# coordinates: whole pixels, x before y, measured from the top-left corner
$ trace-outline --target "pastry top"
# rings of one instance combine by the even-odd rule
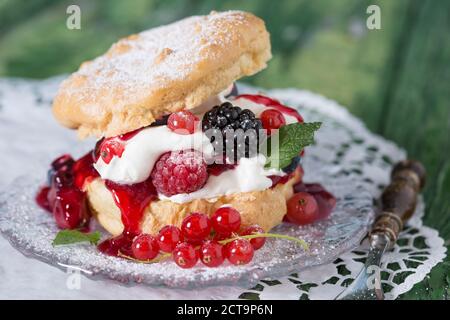
[[[252,14],[240,11],[228,11],[219,13],[213,12],[206,16],[193,16],[168,25],[148,30],[119,40],[103,55],[91,61],[84,62],[77,71],[62,83],[53,103],[53,113],[59,122],[68,127],[77,129],[81,139],[88,136],[107,137],[119,135],[149,125],[163,115],[195,107],[225,89],[234,81],[243,76],[251,75],[266,67],[266,63],[271,57],[269,35],[262,20]]]

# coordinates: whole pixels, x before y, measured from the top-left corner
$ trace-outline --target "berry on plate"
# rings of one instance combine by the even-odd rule
[[[53,212],[54,217],[59,228],[64,229],[74,229],[80,227],[88,215],[88,209],[84,193],[75,188],[71,187],[60,187],[56,192],[56,197],[54,201]]]
[[[46,210],[51,212],[52,209],[48,200],[48,194],[50,190],[50,187],[46,186],[44,186],[39,189],[37,194],[36,195],[35,199],[38,205],[42,208]]]
[[[182,242],[177,245],[173,251],[172,254],[173,259],[175,262],[179,267],[187,269],[188,268],[192,268],[197,263],[198,259],[198,255],[193,245],[185,242]]]
[[[317,202],[319,210],[319,220],[325,219],[329,216],[336,205],[336,198],[321,185],[316,183],[309,184],[297,183],[294,187],[295,192],[305,192],[309,193],[314,196]]]
[[[252,260],[254,253],[253,247],[249,241],[245,239],[237,239],[225,245],[226,256],[230,263],[237,265],[243,265],[248,263]]]
[[[262,233],[264,233],[264,230],[258,225],[251,225],[243,230],[240,235],[252,235]],[[256,238],[250,239],[250,242],[253,247],[254,251],[259,249],[264,245],[266,241],[266,237],[258,237],[260,238]]]
[[[200,213],[192,213],[186,217],[183,221],[181,227],[182,234],[185,240],[196,244],[202,241],[207,238],[210,234],[211,230],[211,224],[210,220],[207,215]]]
[[[203,242],[201,246],[199,251],[200,257],[200,259],[205,266],[212,267],[216,267],[220,265],[224,262],[224,256],[223,249],[224,247],[216,241],[208,240],[204,242]]]
[[[184,193],[190,193],[202,188],[208,179],[207,166],[205,160],[200,152],[193,150],[185,150],[181,151],[174,151],[163,154],[156,163],[151,174],[152,181],[157,191],[167,196]]]
[[[169,116],[167,121],[167,125],[170,129],[176,133],[184,135],[191,134],[195,133],[195,128],[197,121],[199,121],[198,117],[192,113],[186,110],[173,113]]]
[[[60,169],[64,166],[66,166],[70,167],[74,164],[74,160],[69,154],[65,154],[55,159],[51,164],[52,169],[56,171]]]
[[[155,238],[148,234],[140,234],[134,239],[131,247],[134,258],[145,261],[145,260],[149,260],[154,259],[158,255],[159,251],[159,247],[158,242]]]
[[[169,253],[173,251],[177,244],[183,241],[183,238],[181,230],[177,227],[175,226],[170,225],[163,227],[159,232],[157,238],[159,245],[161,251]]]
[[[288,200],[287,205],[287,213],[286,217],[289,222],[295,223],[300,225],[304,225],[312,223],[319,219],[319,211],[317,202],[312,194],[304,192],[300,192],[295,194]]]
[[[211,223],[213,228],[217,234],[230,236],[232,232],[233,233],[238,231],[241,225],[241,216],[239,212],[235,209],[231,207],[222,207],[217,209],[211,217]]]

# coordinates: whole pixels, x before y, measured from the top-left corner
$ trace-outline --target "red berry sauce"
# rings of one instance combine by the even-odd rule
[[[279,184],[283,184],[287,183],[290,179],[291,177],[292,179],[292,174],[287,174],[283,176],[275,175],[267,176],[272,180],[272,184],[271,188],[273,188]]]
[[[85,194],[83,188],[85,181],[90,180],[99,175],[93,167],[93,160],[92,153],[90,152],[75,162],[70,155],[62,155],[52,162],[49,174],[49,185],[41,187],[36,197],[36,201],[40,207],[52,213],[58,226],[63,229],[74,229],[79,228],[86,230],[89,222],[90,214]]]
[[[145,209],[150,203],[152,201],[157,198],[157,193],[152,183],[150,177],[146,181],[131,185],[121,185],[108,180],[105,181],[105,186],[109,189],[113,196],[115,203],[121,211],[121,217],[124,228],[122,235],[102,242],[98,247],[99,250],[104,253],[110,255],[117,256],[119,252],[130,256],[130,249],[134,237],[141,233],[140,224]]]
[[[219,164],[213,163],[207,167],[207,171],[209,175],[218,176],[225,172],[225,171],[232,170],[236,167],[237,164]]]
[[[81,190],[84,190],[84,186],[87,181],[89,183],[100,175],[98,173],[93,166],[94,161],[92,152],[88,152],[88,153],[76,161],[73,167],[73,172],[75,180],[74,181],[76,187]]]
[[[266,107],[270,107],[275,109],[281,112],[282,113],[296,118],[298,122],[303,123],[304,121],[303,117],[294,109],[290,107],[286,106],[282,104],[278,101],[274,99],[261,95],[260,95],[243,94],[236,97],[235,99],[243,98],[259,104],[265,105]]]
[[[42,208],[47,211],[51,212],[52,210],[49,203],[48,198],[48,194],[50,190],[50,187],[46,186],[41,186],[35,198],[36,203]]]
[[[119,139],[123,141],[127,141],[134,137],[137,134],[142,130],[145,128],[140,128],[118,136]]]

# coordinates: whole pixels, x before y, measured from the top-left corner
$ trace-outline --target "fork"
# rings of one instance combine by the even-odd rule
[[[348,287],[335,298],[338,300],[384,300],[384,294],[382,288],[380,267],[383,254],[388,250],[392,249],[396,242],[405,222],[411,217],[415,210],[418,196],[425,184],[425,168],[420,162],[413,160],[405,160],[396,164],[391,173],[391,183],[383,192],[381,198],[381,212],[376,219],[368,235],[369,241],[369,252],[364,266],[350,286]]]

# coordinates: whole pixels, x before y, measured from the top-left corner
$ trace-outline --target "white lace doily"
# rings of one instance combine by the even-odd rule
[[[14,79],[0,80],[0,136],[0,153],[9,155],[4,159],[4,171],[0,173],[0,189],[16,176],[39,169],[51,159],[67,148],[67,140],[76,144],[74,134],[64,129],[55,129],[56,125],[50,114],[49,105],[61,78],[55,78],[43,81],[30,81]],[[331,174],[355,177],[363,181],[376,199],[385,185],[389,182],[390,165],[406,157],[405,152],[392,143],[369,132],[362,123],[335,102],[310,92],[291,89],[269,91],[268,94],[281,100],[290,105],[299,107],[316,118],[322,118],[336,130],[319,132],[321,141],[330,141],[308,150],[308,157],[312,162],[317,154],[329,154],[327,166]],[[187,292],[182,290],[160,289],[151,289],[153,297],[175,298],[231,299],[235,298],[250,299],[332,299],[349,284],[361,268],[367,253],[364,243],[360,248],[345,254],[332,263],[316,267],[282,278],[262,281],[251,289],[224,287],[219,287]],[[403,293],[411,289],[414,284],[423,280],[433,267],[445,257],[446,249],[436,230],[423,226],[421,221],[424,211],[423,201],[421,201],[414,216],[401,236],[393,251],[384,256],[383,285],[388,299],[394,299]],[[21,143],[13,144],[15,135],[8,137],[8,132],[19,132],[33,129],[42,134],[38,137],[16,138]],[[48,152],[36,159],[30,145],[39,144],[40,148]],[[314,173],[307,172],[305,180],[314,181]],[[127,288],[129,295],[139,292],[139,288]],[[64,139],[51,139],[56,133],[64,135]],[[87,141],[81,148],[91,146],[93,141]]]

